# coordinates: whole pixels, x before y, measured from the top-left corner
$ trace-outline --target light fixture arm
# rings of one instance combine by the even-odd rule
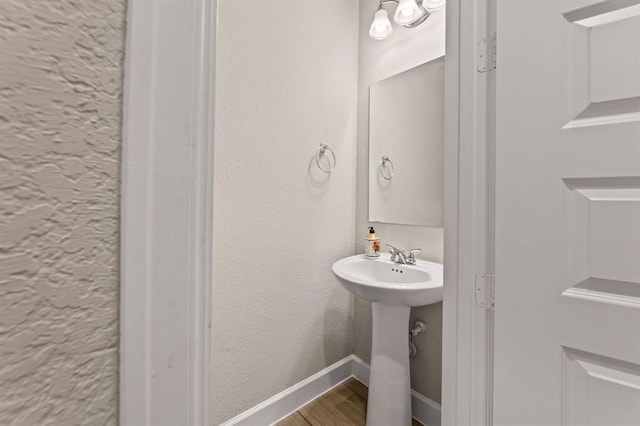
[[[418,19],[411,23],[402,25],[403,27],[408,28],[414,28],[422,23],[430,16],[430,12],[424,6],[424,12]],[[380,0],[379,5],[377,10],[384,9],[384,5],[391,4],[399,5],[399,0]],[[421,8],[424,0],[416,0],[416,4]]]

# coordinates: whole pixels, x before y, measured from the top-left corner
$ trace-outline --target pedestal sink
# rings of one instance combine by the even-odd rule
[[[391,261],[389,254],[383,254],[377,259],[370,259],[363,255],[358,255],[344,258],[334,263],[332,270],[346,289],[358,296],[372,302],[372,315],[373,321],[371,363],[367,417],[367,426],[382,425],[406,426],[411,424],[411,405],[408,340],[410,307],[436,303],[442,300],[443,288],[443,264],[418,260],[415,265],[398,264]]]

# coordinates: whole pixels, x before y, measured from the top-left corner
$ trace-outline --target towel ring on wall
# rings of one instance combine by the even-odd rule
[[[380,166],[381,164],[381,168],[380,172],[382,176],[385,180],[391,180],[394,176],[394,167],[392,161],[386,156],[382,156]],[[387,163],[390,167],[389,175],[385,175],[385,171],[387,168]]]
[[[320,144],[320,145],[316,153],[315,160],[318,167],[322,172],[327,173],[332,173],[335,169],[336,161],[336,157],[333,151],[328,145],[324,144]],[[332,158],[332,160],[329,160],[330,168],[326,169],[321,166],[320,157],[324,156],[328,152]]]

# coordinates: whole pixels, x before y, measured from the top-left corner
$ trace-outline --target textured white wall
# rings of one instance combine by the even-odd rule
[[[376,41],[368,37],[369,26],[378,4],[378,0],[360,0],[358,116],[357,139],[357,198],[356,243],[358,252],[363,252],[363,241],[368,225],[368,150],[369,128],[369,86],[375,82],[441,56],[445,54],[445,12],[444,8],[433,13],[424,24],[412,30],[394,26],[394,33],[388,40]],[[411,376],[413,389],[440,403],[441,385],[442,307],[441,303],[412,310],[411,321],[417,318],[424,319],[430,331],[414,339],[419,348],[419,355],[411,361]],[[427,227],[374,223],[375,228],[383,243],[391,243],[402,248],[423,248],[420,258],[443,262],[443,229]],[[354,354],[369,361],[371,344],[371,322],[370,303],[356,298],[355,309]],[[388,7],[390,17],[395,10],[392,5]],[[416,192],[421,189],[416,185]]]
[[[118,407],[118,235],[122,65],[125,28],[125,1],[71,0],[2,0],[0,4],[0,398],[0,425],[43,425],[116,424]]]
[[[353,352],[353,300],[332,275],[330,267],[335,260],[354,253],[357,76],[358,4],[356,0],[301,1],[297,0],[259,0],[253,1],[219,0],[216,90],[214,206],[212,372],[212,416],[214,424],[227,420]],[[336,171],[328,177],[318,170],[312,160],[319,143],[327,143],[336,151]]]

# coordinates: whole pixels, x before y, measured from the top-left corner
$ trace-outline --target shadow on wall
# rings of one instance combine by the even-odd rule
[[[441,376],[442,354],[442,310],[443,304],[442,302],[422,307],[412,308],[410,319],[411,326],[416,319],[420,319],[426,323],[427,327],[427,332],[414,337],[413,342],[418,346],[418,353],[416,357],[411,360],[411,378],[412,388],[427,397],[436,402],[440,403],[441,399],[441,386],[442,380]]]
[[[315,357],[318,351],[322,351],[322,355],[327,366],[345,358],[345,347],[348,347],[347,354],[353,353],[352,342],[354,313],[352,308],[353,302],[352,296],[345,298],[344,290],[337,281],[332,289],[322,316],[318,316],[308,333],[304,343],[296,346],[301,349],[295,367],[291,371],[303,371],[308,370],[311,359]],[[323,333],[322,347],[314,347],[313,343],[318,341],[313,338],[311,334]],[[291,376],[290,382],[298,382],[301,378]]]
[[[316,199],[322,198],[327,191],[331,174],[321,171],[316,163],[316,155],[314,154],[310,159],[306,176],[306,190],[307,194]],[[322,162],[321,165],[326,166]]]

